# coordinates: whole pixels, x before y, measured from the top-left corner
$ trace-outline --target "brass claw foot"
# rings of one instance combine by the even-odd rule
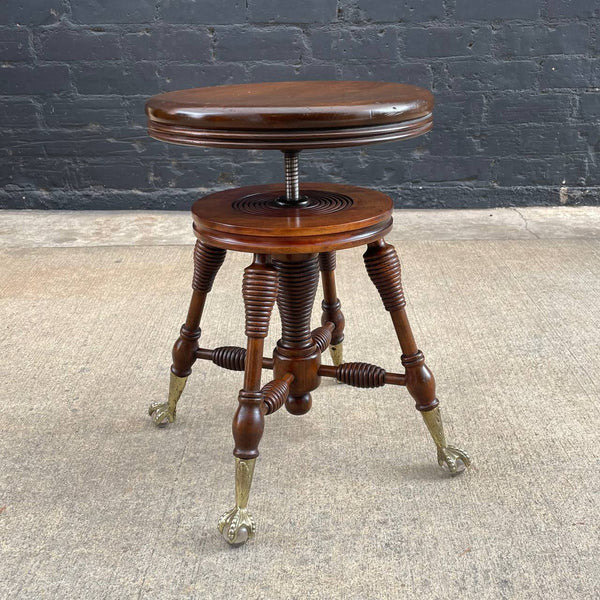
[[[227,542],[233,546],[238,546],[243,544],[254,536],[256,529],[255,521],[248,511],[247,507],[256,459],[241,459],[236,457],[235,492],[236,507],[227,512],[220,518],[217,526],[219,531]]]
[[[334,345],[330,345],[329,349],[332,360],[334,366],[339,366],[343,361],[343,342],[339,342],[338,344]]]
[[[233,546],[238,546],[243,544],[254,536],[256,529],[255,521],[246,508],[235,507],[223,515],[219,520],[218,525],[218,529],[228,543]]]
[[[452,475],[458,475],[471,465],[471,459],[465,451],[453,446],[447,445],[439,408],[437,407],[429,411],[425,411],[421,413],[429,431],[437,447],[437,456],[439,465],[446,470]]]
[[[451,446],[447,446],[437,450],[438,463],[443,469],[448,471],[452,475],[457,475],[463,472],[471,464],[471,460],[466,452],[458,448]]]
[[[170,384],[168,401],[164,403],[154,403],[150,405],[148,412],[156,426],[164,426],[169,423],[174,423],[176,416],[176,409],[177,403],[186,385],[187,377],[179,377],[170,372]]]
[[[163,426],[169,423],[173,423],[175,419],[175,414],[170,411],[168,402],[163,403],[153,403],[149,406],[148,413],[152,418],[153,422],[156,426]]]

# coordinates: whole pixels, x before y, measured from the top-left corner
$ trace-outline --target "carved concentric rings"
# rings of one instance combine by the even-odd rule
[[[282,185],[272,184],[224,190],[201,198],[194,204],[192,211],[195,235],[207,245],[239,251],[273,254],[298,253],[313,253],[336,250],[366,244],[384,236],[391,227],[393,202],[390,197],[375,190],[340,184],[308,183],[300,187],[300,195],[308,199],[301,207],[276,207],[277,200],[286,194]]]
[[[302,215],[331,214],[345,209],[353,205],[353,200],[349,196],[332,191],[318,190],[302,190]],[[266,217],[273,216],[282,216],[283,211],[295,211],[299,208],[282,205],[283,199],[281,193],[275,192],[267,192],[246,196],[234,201],[232,207],[236,210],[247,214]]]

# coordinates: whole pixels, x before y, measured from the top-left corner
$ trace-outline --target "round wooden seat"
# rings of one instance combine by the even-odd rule
[[[303,199],[302,206],[285,206],[285,189],[279,184],[243,187],[214,193],[197,200],[192,207],[195,234],[202,241],[212,246],[233,250],[271,254],[311,253],[337,250],[365,244],[381,238],[392,228],[392,199],[378,191],[347,185],[319,183],[306,183],[299,188]]]
[[[433,95],[428,91],[411,85],[365,81],[300,81],[222,86],[174,91],[149,98],[146,107],[149,134],[156,139],[177,144],[234,148],[275,149],[280,150],[352,146],[417,137],[432,128]]]

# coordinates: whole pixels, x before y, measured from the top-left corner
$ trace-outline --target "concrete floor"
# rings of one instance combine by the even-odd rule
[[[191,238],[191,220],[188,212],[142,211],[37,211],[31,210],[15,211],[3,210],[0,225],[0,247],[57,247],[131,245],[188,245]],[[394,229],[389,236],[389,240],[477,240],[594,238],[600,236],[600,207],[526,207],[477,210],[396,210]]]
[[[146,415],[147,405],[165,395],[170,349],[189,300],[192,234],[186,213],[0,212],[0,421],[0,598],[12,599],[328,599],[595,599],[600,597],[600,418],[597,409],[600,385],[600,208],[563,207],[462,211],[397,211],[391,241],[396,243],[402,257],[409,314],[416,337],[434,371],[449,439],[469,449],[475,466],[459,478],[447,478],[436,468],[434,447],[406,392],[389,386],[370,392],[328,382],[315,392],[312,412],[298,419],[282,411],[268,418],[249,505],[259,525],[256,539],[240,549],[228,548],[216,533],[216,519],[233,501],[233,464],[230,426],[241,375],[198,363],[180,403],[177,424],[156,430]],[[399,354],[387,316],[363,269],[360,248],[338,256],[338,287],[347,321],[346,357],[399,370]],[[207,346],[244,344],[240,281],[248,256],[230,253],[207,303],[202,342]],[[280,327],[275,313],[267,348],[276,341]]]

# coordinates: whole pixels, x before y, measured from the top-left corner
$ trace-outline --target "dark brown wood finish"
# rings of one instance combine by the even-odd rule
[[[283,186],[275,184],[237,188],[211,194],[196,201],[192,208],[195,236],[209,244],[228,249],[249,252],[262,252],[267,254],[312,253],[329,251],[361,245],[379,239],[391,229],[393,204],[391,199],[383,193],[360,187],[336,184],[307,184],[300,186],[300,193],[308,198],[306,205],[297,207],[280,206],[277,201],[286,194]]]
[[[172,352],[173,363],[171,367],[172,373],[179,377],[187,377],[191,372],[192,366],[196,359],[196,352],[201,334],[200,322],[207,296],[211,289],[217,273],[223,263],[226,253],[223,249],[209,246],[198,240],[195,245],[194,256],[194,272],[192,284],[193,292],[185,323],[181,327],[180,336],[174,345]]]
[[[298,182],[300,149],[348,146],[413,137],[432,128],[433,97],[429,92],[412,86],[371,82],[291,82],[203,88],[166,93],[151,98],[146,105],[150,135],[165,141],[189,145],[277,149],[285,151],[285,183],[224,190],[199,199],[192,207],[196,243],[193,295],[188,316],[173,351],[173,375],[184,379],[196,359],[209,360],[222,368],[245,372],[232,427],[236,460],[236,507],[219,521],[219,529],[230,543],[240,543],[254,534],[254,524],[246,509],[251,480],[266,417],[285,406],[290,413],[300,415],[311,410],[312,394],[325,376],[359,388],[374,388],[388,384],[407,387],[437,446],[438,461],[455,474],[471,462],[466,452],[447,444],[439,414],[434,378],[416,344],[406,314],[400,264],[395,248],[383,240],[392,227],[392,200],[378,191],[348,185]],[[367,244],[364,260],[369,277],[373,281],[390,316],[402,351],[403,373],[395,373],[365,362],[341,362],[345,322],[336,288],[336,250]],[[244,272],[242,290],[245,308],[247,348],[224,346],[211,349],[199,347],[200,322],[206,298],[227,249],[254,253],[254,261]],[[263,354],[273,303],[277,302],[283,331],[271,358]],[[311,314],[321,272],[323,291],[321,326],[311,331]],[[174,407],[185,382],[174,379],[168,405]],[[156,424],[161,424],[171,414],[154,406]],[[335,366],[321,364],[321,354],[330,348]],[[273,379],[261,387],[262,369],[273,371]]]
[[[322,353],[330,346],[333,332],[335,328],[335,323],[328,321],[324,325],[314,329],[311,333],[312,338],[320,352]]]
[[[319,255],[319,264],[322,280],[324,298],[322,302],[322,317],[321,321],[323,326],[329,322],[333,323],[335,327],[330,342],[334,346],[341,343],[344,339],[344,334],[345,320],[341,308],[341,303],[338,297],[335,280],[336,254],[333,250],[329,252],[321,252]]]
[[[234,416],[232,429],[235,442],[234,455],[241,459],[252,459],[258,456],[258,447],[264,428],[263,392],[261,390],[261,380],[264,339],[267,335],[271,313],[277,296],[277,272],[267,261],[267,256],[255,254],[253,263],[245,269],[242,288],[245,310],[247,345],[247,353],[245,359],[244,385],[239,394],[237,411]]]
[[[277,302],[282,324],[282,335],[273,353],[274,363],[273,371],[276,378],[280,378],[286,373],[292,373],[295,378],[290,388],[290,394],[286,402],[286,408],[290,413],[298,415],[308,412],[312,404],[310,392],[318,387],[320,383],[318,372],[321,354],[313,337],[310,327],[312,309],[316,294],[319,275],[317,254],[302,255],[292,254],[273,257],[273,264],[279,275],[279,290]]]
[[[152,97],[146,104],[149,134],[157,139],[177,144],[237,148],[272,149],[295,149],[351,146],[416,137],[430,130],[432,126],[433,96],[427,90],[404,84],[367,81],[281,82],[199,88],[165,93]]]
[[[425,364],[423,353],[417,347],[408,320],[405,309],[406,303],[402,286],[401,275],[401,266],[395,248],[382,239],[369,245],[364,255],[364,260],[368,274],[375,285],[382,299],[385,308],[390,314],[402,351],[402,363],[406,370],[405,383],[407,389],[415,401],[417,410],[422,411],[429,411],[439,405],[435,393],[435,383],[433,375]]]

